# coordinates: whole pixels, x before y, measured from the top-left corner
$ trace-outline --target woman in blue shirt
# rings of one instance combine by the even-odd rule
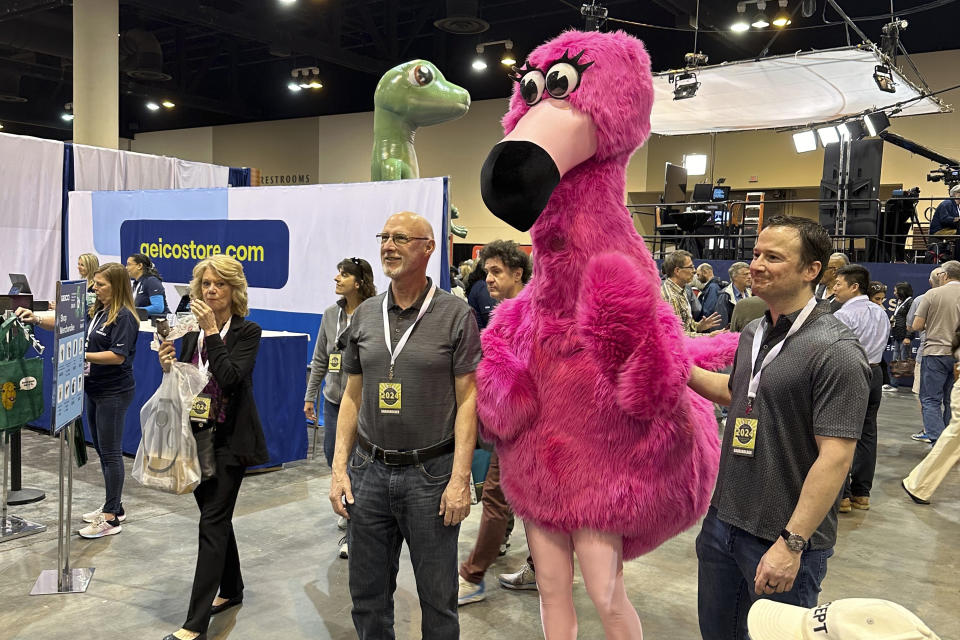
[[[145,309],[148,315],[163,315],[169,313],[163,285],[160,276],[149,257],[143,254],[137,253],[128,257],[126,263],[126,270],[133,282],[133,297],[135,307]]]

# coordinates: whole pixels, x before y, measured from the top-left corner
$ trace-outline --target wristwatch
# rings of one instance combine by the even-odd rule
[[[785,528],[780,534],[787,546],[791,551],[799,553],[803,551],[808,541],[798,534],[792,533]]]

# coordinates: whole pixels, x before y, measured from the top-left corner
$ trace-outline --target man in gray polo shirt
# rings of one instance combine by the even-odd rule
[[[746,640],[746,617],[752,602],[763,597],[803,607],[814,607],[836,539],[839,493],[847,474],[863,422],[869,390],[870,370],[864,351],[851,331],[830,313],[830,302],[815,299],[813,290],[830,253],[830,240],[824,228],[808,219],[779,216],[767,221],[758,237],[750,267],[754,293],[771,307],[764,317],[749,323],[741,334],[733,371],[729,376],[693,367],[688,385],[706,398],[730,408],[723,437],[719,473],[713,498],[696,543],[699,566],[698,604],[700,628],[703,640]]]
[[[394,637],[394,595],[402,542],[408,543],[422,612],[422,638],[432,640],[459,638],[457,552],[459,524],[470,512],[470,470],[476,438],[475,371],[480,359],[479,332],[473,315],[464,301],[436,288],[425,272],[436,246],[429,223],[415,213],[403,212],[390,216],[378,237],[383,271],[392,280],[387,292],[361,302],[344,337],[343,370],[349,375],[338,418],[337,440],[332,468],[330,499],[335,512],[348,518],[349,576],[353,620],[359,639]]]

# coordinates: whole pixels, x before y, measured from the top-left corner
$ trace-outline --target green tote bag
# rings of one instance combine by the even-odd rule
[[[14,316],[0,324],[0,431],[18,428],[39,417],[44,409],[42,380],[43,374],[42,358],[23,358],[29,346],[27,330]]]

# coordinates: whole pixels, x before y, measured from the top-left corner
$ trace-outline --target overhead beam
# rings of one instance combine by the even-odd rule
[[[72,3],[65,0],[6,0],[0,4],[0,21],[3,21],[28,16],[32,14],[45,11],[63,6],[72,5]]]
[[[187,23],[203,26],[212,30],[240,38],[269,44],[278,41],[288,43],[295,54],[314,57],[320,60],[357,71],[378,75],[389,67],[389,62],[347,51],[337,46],[296,35],[287,33],[275,28],[269,20],[257,21],[240,17],[205,6],[201,6],[197,0],[165,0],[161,3],[154,0],[125,0],[126,4],[134,5],[146,12],[175,18]]]

